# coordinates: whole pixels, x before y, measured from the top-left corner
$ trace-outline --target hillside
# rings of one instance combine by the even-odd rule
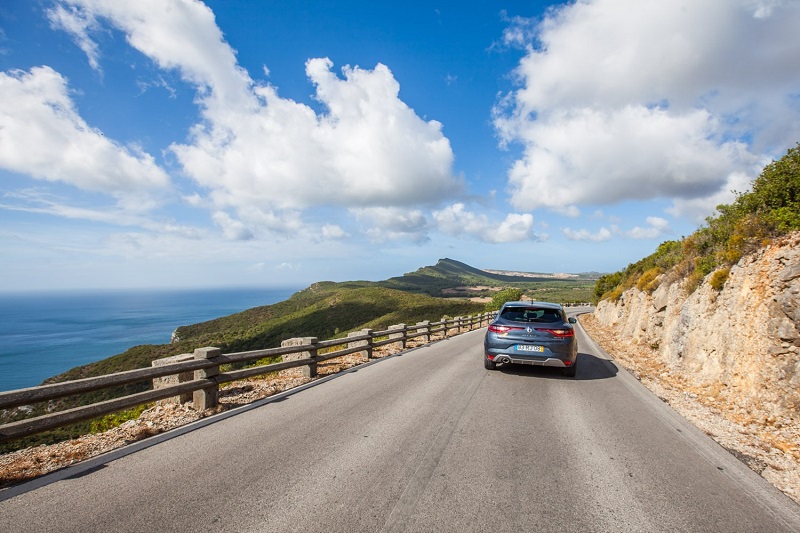
[[[348,282],[342,283],[320,282],[296,293],[287,300],[270,305],[258,307],[204,322],[177,328],[170,344],[136,346],[120,354],[92,363],[75,368],[47,380],[48,383],[81,378],[148,366],[153,359],[189,352],[200,346],[216,346],[227,352],[245,351],[278,346],[283,339],[301,336],[315,336],[322,339],[344,336],[348,332],[368,327],[379,330],[395,323],[413,323],[427,319],[434,320],[446,315],[451,316],[475,314],[484,311],[484,305],[466,300],[437,298],[383,287],[367,282]]]
[[[481,270],[452,259],[446,258],[439,260],[436,265],[423,267],[414,272],[391,278],[378,284],[383,286],[405,291],[423,293],[434,296],[471,297],[490,296],[493,290],[500,288],[520,288],[532,299],[548,300],[566,303],[586,302],[590,300],[594,284],[600,274],[593,273],[575,274],[566,279],[547,274],[538,275],[534,273],[491,271]]]

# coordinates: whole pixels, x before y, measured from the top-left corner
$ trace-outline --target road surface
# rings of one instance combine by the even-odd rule
[[[747,532],[800,531],[800,508],[666,406],[620,368],[580,331],[578,378],[563,378],[557,369],[521,367],[489,372],[482,367],[482,329],[379,361],[309,387],[135,445],[24,485],[0,493],[0,531],[16,532],[307,531],[438,531]]]

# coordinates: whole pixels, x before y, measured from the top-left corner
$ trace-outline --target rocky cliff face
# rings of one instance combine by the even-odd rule
[[[721,291],[713,290],[707,279],[694,293],[687,294],[680,281],[668,283],[665,278],[651,295],[633,288],[625,292],[618,302],[602,301],[598,305],[594,316],[603,327],[612,328],[641,346],[644,357],[657,357],[673,373],[678,374],[694,385],[707,388],[713,395],[732,403],[762,422],[800,421],[800,231],[741,260],[732,270]]]

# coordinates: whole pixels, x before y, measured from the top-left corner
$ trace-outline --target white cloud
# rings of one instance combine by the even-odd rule
[[[97,23],[91,13],[79,10],[74,7],[60,4],[46,11],[48,17],[53,28],[63,30],[72,35],[73,38],[78,46],[86,55],[91,67],[100,72],[99,59],[99,50],[96,42],[91,38],[90,33],[97,29]]]
[[[655,0],[585,0],[550,9],[536,28],[535,38],[527,34],[530,20],[515,20],[506,35],[506,43],[524,43],[528,50],[516,72],[522,88],[506,96],[495,110],[495,125],[504,143],[521,142],[525,153],[509,171],[509,187],[515,207],[530,209],[538,206],[561,210],[579,205],[604,204],[661,197],[674,198],[676,213],[687,203],[702,204],[707,215],[714,208],[713,199],[738,175],[750,172],[763,153],[776,157],[800,138],[800,123],[796,96],[800,78],[795,59],[800,56],[800,4],[793,2],[740,0],[700,0],[684,3]]]
[[[302,265],[298,263],[283,262],[275,266],[275,270],[280,271],[298,271],[302,270]]]
[[[333,64],[329,59],[309,59],[305,71],[325,112],[317,114],[310,106],[280,97],[273,86],[256,84],[236,62],[235,53],[224,39],[209,8],[197,0],[140,0],[136,2],[106,2],[99,0],[61,0],[63,4],[85,20],[106,21],[125,32],[129,43],[165,69],[176,69],[184,80],[196,86],[203,119],[192,128],[189,143],[171,146],[185,173],[208,191],[209,199],[217,210],[235,211],[245,225],[258,219],[253,213],[262,210],[266,218],[282,217],[283,211],[322,205],[345,206],[407,206],[421,203],[432,204],[463,192],[463,183],[452,174],[453,152],[439,122],[423,120],[399,98],[399,84],[387,67],[379,63],[373,70],[344,66],[341,78],[332,72]],[[86,35],[79,27],[73,34]]]
[[[473,213],[465,209],[464,204],[456,203],[432,214],[439,231],[452,236],[469,236],[488,243],[503,243],[540,240],[540,237],[535,234],[533,226],[534,221],[532,215],[511,213],[501,222],[490,221],[486,215]]]
[[[240,221],[234,219],[224,212],[218,211],[211,216],[213,220],[222,230],[226,238],[230,240],[249,240],[254,237],[253,233]]]
[[[46,181],[66,183],[84,190],[105,193],[113,196],[128,210],[140,210],[153,207],[153,198],[148,195],[151,190],[167,188],[170,178],[155,162],[153,158],[134,147],[123,147],[106,138],[101,131],[90,127],[78,114],[69,96],[66,79],[49,67],[35,67],[28,72],[22,71],[0,72],[0,167]]]
[[[326,224],[322,226],[321,231],[322,237],[325,239],[340,239],[348,236],[346,232],[339,225],[333,224]]]
[[[627,236],[633,239],[655,239],[670,231],[669,222],[663,218],[651,216],[646,219],[647,223],[647,227],[643,227],[637,226],[626,232],[626,236]]]
[[[39,188],[29,188],[4,193],[0,202],[0,209],[4,210],[47,215],[72,220],[80,220],[120,226],[134,226],[146,229],[158,233],[173,235],[191,240],[199,239],[203,234],[195,227],[177,223],[172,220],[158,220],[147,214],[147,206],[140,206],[140,211],[120,209],[119,205],[109,206],[95,206],[91,207],[76,205],[76,200],[55,195]]]
[[[69,12],[71,17],[79,22],[60,26],[81,42],[90,40],[89,30],[98,30],[101,18],[107,20],[124,33],[129,44],[153,60],[162,69],[177,69],[184,79],[198,86],[202,99],[202,103],[211,112],[227,108],[244,108],[256,102],[249,88],[252,83],[246,72],[237,65],[235,53],[225,42],[221,31],[216,24],[214,13],[204,4],[197,0],[138,0],[134,2],[109,2],[105,0],[61,0],[60,4],[52,11]],[[79,21],[90,21],[82,25]]]
[[[611,239],[612,235],[612,231],[604,227],[598,230],[597,232],[593,233],[586,229],[575,230],[568,228],[563,228],[562,232],[568,239],[576,241],[583,241],[602,242]]]
[[[768,160],[763,160],[755,165],[754,169],[751,173],[737,172],[730,174],[727,178],[725,185],[713,194],[707,197],[692,199],[674,199],[672,206],[666,209],[667,213],[675,217],[683,217],[701,224],[713,211],[716,206],[723,204],[729,204],[735,200],[735,191],[740,193],[749,190],[752,180],[752,175],[758,173],[755,167],[762,168],[767,164]]]
[[[657,197],[692,197],[705,196],[718,190],[732,170],[732,163],[741,159],[742,146],[733,142],[720,147],[707,138],[713,128],[711,119],[705,111],[695,111],[681,117],[663,110],[637,106],[611,111],[601,111],[584,108],[551,115],[549,121],[532,123],[524,134],[527,144],[525,158],[516,162],[509,173],[509,186],[512,193],[512,203],[518,208],[548,207],[561,210],[577,205],[614,203],[624,198],[642,200]]]
[[[429,228],[428,221],[421,210],[392,207],[375,207],[371,208],[353,208],[349,211],[360,221],[368,225],[366,233],[372,242],[381,242],[406,239],[416,242],[425,242],[428,238],[428,232]]]
[[[636,226],[628,231],[623,231],[615,224],[611,224],[610,227],[602,227],[594,233],[584,228],[577,230],[566,228],[562,228],[562,234],[570,240],[579,241],[604,242],[609,240],[615,235],[631,239],[656,239],[671,231],[670,224],[666,219],[660,217],[650,216],[646,218],[646,227]]]
[[[315,205],[366,206],[373,205],[393,206],[432,202],[459,192],[463,186],[451,175],[452,152],[438,122],[424,122],[397,97],[399,86],[385,66],[379,65],[371,71],[354,68],[344,68],[345,79],[340,79],[330,71],[331,61],[320,59],[307,62],[307,73],[317,89],[317,97],[328,109],[328,115],[317,115],[307,106],[279,97],[272,87],[260,87],[255,90],[261,99],[261,106],[243,115],[210,117],[210,128],[195,129],[193,144],[172,147],[188,173],[204,186],[213,190],[212,197],[220,205],[285,208],[301,208]]]

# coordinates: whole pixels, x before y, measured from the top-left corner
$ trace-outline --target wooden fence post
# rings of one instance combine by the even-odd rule
[[[360,331],[365,335],[370,335],[366,342],[367,348],[367,360],[374,358],[373,348],[373,344],[374,340],[373,331],[375,331],[371,328],[365,328]]]
[[[212,384],[214,385],[193,392],[193,400],[194,408],[202,411],[217,406],[219,394],[219,387],[217,383]],[[194,350],[194,359],[199,359],[212,360],[221,354],[221,349],[212,347],[199,348]],[[220,372],[218,365],[205,369],[195,370],[194,376],[195,380],[206,379],[214,379]]]

